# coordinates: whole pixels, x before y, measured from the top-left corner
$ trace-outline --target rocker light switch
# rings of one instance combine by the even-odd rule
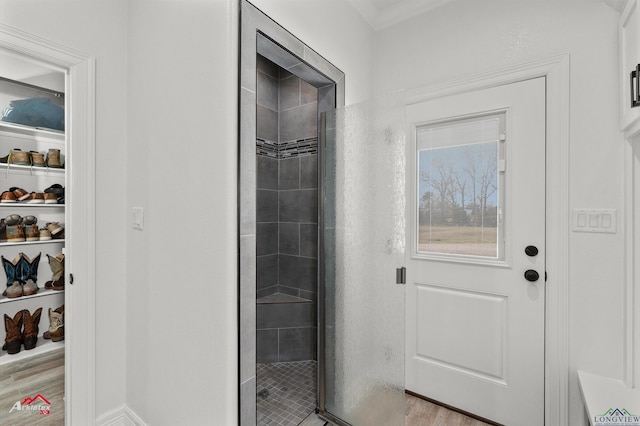
[[[142,207],[133,207],[133,227],[134,229],[143,230],[144,226],[144,212]]]
[[[573,209],[573,232],[614,233],[616,233],[616,209]]]

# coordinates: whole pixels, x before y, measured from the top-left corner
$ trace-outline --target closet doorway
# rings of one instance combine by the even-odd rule
[[[60,392],[37,384],[30,390],[34,393],[13,403],[50,407],[35,411],[35,416],[50,415],[64,420],[65,424],[91,424],[95,422],[95,138],[95,66],[93,57],[0,24],[0,54],[4,60],[0,64],[0,74],[10,86],[37,90],[27,98],[39,99],[45,97],[37,94],[40,89],[61,99],[58,104],[63,110],[64,130],[46,123],[3,123],[0,130],[0,148],[12,151],[12,158],[1,166],[0,186],[3,192],[18,187],[27,191],[29,196],[3,206],[1,217],[19,216],[23,223],[16,224],[17,238],[0,243],[3,256],[11,263],[26,261],[31,279],[39,289],[22,286],[22,294],[0,299],[0,309],[25,331],[23,315],[28,311],[32,327],[37,309],[42,307],[35,348],[22,344],[20,353],[1,352],[0,369],[16,368],[19,363],[27,364],[42,357],[59,358],[64,351],[64,366],[62,393],[48,400],[46,392]],[[50,229],[51,239],[43,232],[22,241],[18,225],[24,226],[38,218],[37,228],[48,228],[47,223],[58,222],[59,230]],[[58,331],[47,336],[57,338],[44,339],[43,333],[49,330],[49,308],[59,313],[64,309],[64,341]],[[57,194],[56,203],[26,202],[40,198],[35,195],[50,187],[65,190],[64,196]],[[3,101],[26,98],[12,89],[3,90]],[[49,263],[60,263],[64,254],[64,269],[56,268],[56,279]],[[7,416],[33,414],[24,410],[10,412],[9,407]],[[45,164],[41,163],[38,153],[45,155]],[[47,281],[53,281],[51,288],[46,286]],[[22,155],[24,161],[14,161]],[[36,266],[39,251],[41,260]]]

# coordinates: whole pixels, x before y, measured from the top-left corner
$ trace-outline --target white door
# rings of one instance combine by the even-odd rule
[[[544,424],[544,324],[545,290],[545,78],[538,78],[508,85],[440,98],[406,107],[410,132],[407,154],[407,200],[406,389],[437,401],[502,424],[523,426]]]

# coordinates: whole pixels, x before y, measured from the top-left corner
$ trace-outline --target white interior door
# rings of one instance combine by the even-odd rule
[[[407,206],[406,371],[405,382],[407,390],[504,425],[542,425],[544,421],[544,319],[545,297],[545,78],[538,78],[498,87],[445,97],[409,106],[407,112],[410,134],[407,152]]]

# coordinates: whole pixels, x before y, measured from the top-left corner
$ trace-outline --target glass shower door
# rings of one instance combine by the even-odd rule
[[[320,251],[319,334],[319,414],[339,424],[392,426],[404,424],[404,286],[396,284],[396,269],[401,267],[404,257],[405,167],[404,104],[398,95],[379,102],[369,102],[322,114],[320,141],[322,151],[320,169],[321,186]]]

